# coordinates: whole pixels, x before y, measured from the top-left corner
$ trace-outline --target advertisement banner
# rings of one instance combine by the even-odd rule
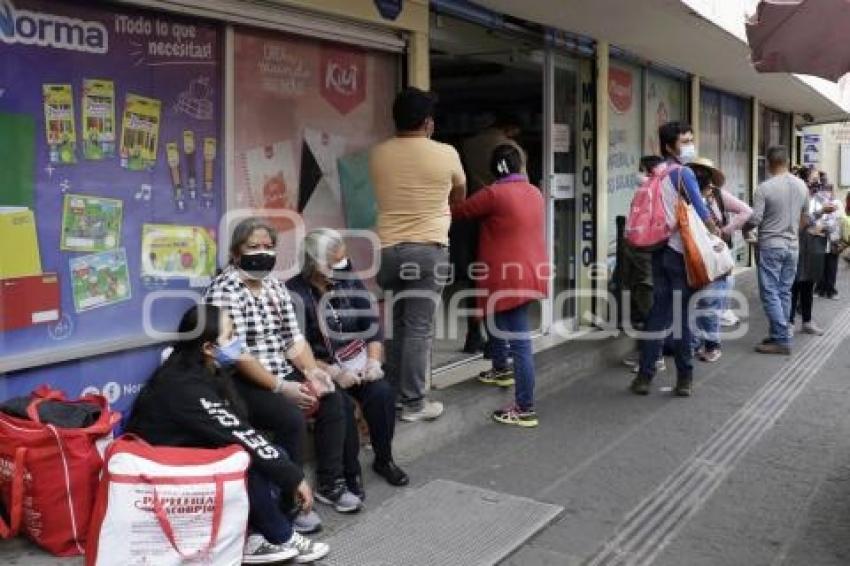
[[[672,121],[682,121],[686,115],[685,83],[679,80],[665,76],[651,70],[646,73],[646,91],[644,125],[644,154],[661,155],[658,137],[658,129],[663,124]]]
[[[220,136],[222,37],[220,27],[198,20],[95,2],[63,2],[40,0],[0,0],[0,148],[0,164],[30,163],[28,170],[12,167],[12,175],[0,174],[12,182],[13,191],[0,191],[0,206],[23,206],[34,215],[37,234],[33,242],[40,257],[40,273],[55,274],[61,295],[58,318],[0,332],[0,360],[24,354],[100,351],[98,344],[147,338],[142,324],[145,298],[151,291],[188,288],[187,279],[142,278],[142,230],[144,224],[216,226],[220,216],[221,160],[213,151]],[[145,381],[159,360],[149,351],[135,353],[124,374],[116,375],[129,353],[104,356],[99,362],[56,365],[61,387],[74,396],[84,384],[117,383],[118,389]],[[174,301],[157,301],[149,317],[157,329],[173,331],[185,306]],[[52,367],[7,373],[10,392],[30,386],[29,375],[52,376]],[[93,374],[76,375],[84,367]]]
[[[609,133],[608,180],[608,253],[610,257],[616,253],[616,216],[627,216],[633,194],[637,184],[637,176],[642,149],[641,136],[641,111],[642,73],[639,67],[612,60],[609,72]]]
[[[294,241],[291,218],[281,217],[280,211],[300,215],[306,229],[321,227],[370,229],[374,221],[374,195],[368,175],[368,148],[393,133],[391,109],[397,86],[397,59],[394,55],[364,50],[354,47],[254,30],[237,30],[235,37],[235,147],[237,164],[234,190],[228,192],[228,210],[260,215],[264,212],[272,224],[283,233],[278,244],[278,267],[294,266],[300,242]],[[366,240],[349,240],[350,253],[357,269],[369,268],[371,251]]]

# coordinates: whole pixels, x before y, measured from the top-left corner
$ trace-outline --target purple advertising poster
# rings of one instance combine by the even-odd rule
[[[15,253],[0,253],[0,360],[47,352],[96,353],[99,345],[147,337],[143,320],[158,330],[173,330],[193,291],[202,291],[205,282],[214,273],[218,224],[222,201],[221,78],[222,29],[213,23],[98,3],[25,0],[0,0],[0,161],[0,242]],[[156,362],[158,348],[18,372],[14,365],[0,370],[8,372],[0,397],[23,393],[15,383],[28,388],[33,380],[48,381],[72,394],[88,388],[119,390],[127,383],[142,383]],[[187,299],[147,301],[152,292],[182,290]]]

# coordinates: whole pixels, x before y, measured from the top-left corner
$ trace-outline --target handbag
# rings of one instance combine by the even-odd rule
[[[111,431],[120,420],[120,414],[109,409],[107,400],[102,395],[89,395],[70,402],[61,391],[42,386],[34,391],[26,408],[27,419],[0,412],[0,499],[8,512],[8,518],[0,518],[0,538],[9,538],[22,533],[46,550],[57,556],[83,555],[87,539],[90,515],[102,466],[103,449],[111,439]],[[90,426],[64,428],[58,422],[77,412],[87,413],[96,406],[97,417]],[[49,414],[54,415],[54,422],[49,422]],[[68,410],[56,410],[63,406]]]
[[[86,552],[86,566],[123,566],[129,564],[155,564],[159,566],[175,566],[192,563],[233,566],[241,563],[249,510],[246,482],[246,473],[250,463],[249,454],[238,445],[212,449],[152,446],[132,435],[125,435],[111,444],[106,453],[106,460],[92,517],[92,532]]]
[[[728,245],[720,238],[711,234],[696,212],[693,206],[684,195],[680,195],[676,211],[677,219],[683,245],[688,284],[691,288],[699,289],[728,274],[734,269],[735,262]]]

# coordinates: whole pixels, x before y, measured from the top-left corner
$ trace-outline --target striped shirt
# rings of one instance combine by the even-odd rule
[[[270,276],[263,279],[261,292],[255,296],[243,281],[237,268],[230,265],[212,281],[205,293],[204,300],[208,303],[226,310],[233,320],[235,333],[242,341],[253,356],[269,371],[276,376],[283,378],[291,377],[293,370],[286,357],[286,353],[298,340],[303,340],[291,298],[284,284]]]

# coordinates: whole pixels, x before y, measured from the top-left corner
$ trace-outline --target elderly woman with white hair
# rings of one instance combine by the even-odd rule
[[[303,320],[300,326],[320,365],[346,394],[346,419],[347,425],[344,455],[345,474],[349,489],[356,494],[363,496],[359,462],[359,435],[354,416],[354,400],[360,403],[368,428],[375,455],[373,470],[393,486],[402,486],[409,482],[408,475],[394,463],[392,447],[396,414],[393,387],[382,377],[383,340],[375,300],[352,267],[343,237],[335,230],[324,228],[311,231],[304,239],[301,273],[286,283],[296,302],[300,299],[303,304],[296,309]]]

